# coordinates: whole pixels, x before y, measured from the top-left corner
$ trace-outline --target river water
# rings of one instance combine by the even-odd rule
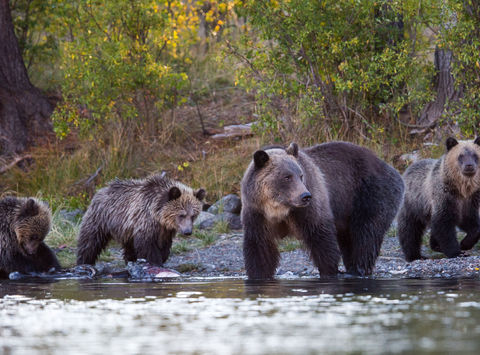
[[[282,280],[258,283],[235,279],[197,279],[199,280],[140,283],[118,280],[101,281],[83,280],[61,280],[53,282],[0,281],[0,353],[5,354],[226,354],[252,354],[397,353],[480,353],[480,280],[424,280],[408,279],[390,280],[360,279],[320,280],[316,279]]]

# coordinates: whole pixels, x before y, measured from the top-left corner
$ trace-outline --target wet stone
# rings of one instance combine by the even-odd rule
[[[132,279],[141,280],[148,280],[160,278],[174,278],[182,275],[176,271],[151,264],[144,260],[140,259],[135,262],[128,262],[127,269],[128,273]]]

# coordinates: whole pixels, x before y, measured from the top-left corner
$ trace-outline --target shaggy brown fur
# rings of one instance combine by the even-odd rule
[[[51,268],[60,269],[60,266],[55,255],[45,243],[43,242],[51,227],[51,214],[50,210],[46,204],[33,198],[25,198],[7,197],[0,201],[0,277],[7,277],[10,272],[17,271],[22,273],[43,272],[50,270]]]
[[[460,255],[462,250],[471,249],[480,238],[480,222],[479,217],[480,195],[480,172],[479,168],[480,150],[480,137],[473,142],[459,142],[453,138],[448,138],[446,142],[447,153],[437,160],[431,159],[422,160],[411,165],[405,172],[403,176],[406,184],[406,190],[404,202],[398,217],[400,242],[407,261],[411,261],[423,258],[420,252],[422,236],[427,226],[431,227],[430,245],[433,250],[440,251],[449,257],[455,257]],[[457,226],[468,234],[459,245],[455,230]]]
[[[398,172],[375,156],[371,151],[345,142],[332,142],[300,150],[296,144],[292,144],[286,149],[275,147],[255,152],[253,161],[246,170],[242,183],[242,221],[244,228],[244,253],[247,276],[252,279],[273,278],[280,256],[275,240],[291,234],[304,242],[321,276],[336,275],[341,252],[348,274],[367,275],[372,272],[384,235],[395,215],[403,194],[403,182]]]
[[[205,195],[205,190],[201,189],[195,191],[179,182],[158,175],[154,175],[144,180],[136,180],[114,181],[96,193],[82,221],[78,241],[77,264],[94,264],[98,256],[112,238],[123,246],[125,262],[134,261],[138,258],[146,259],[150,263],[161,265],[166,261],[169,255],[173,237],[177,231],[187,235],[192,233],[193,222],[202,209],[202,201]]]

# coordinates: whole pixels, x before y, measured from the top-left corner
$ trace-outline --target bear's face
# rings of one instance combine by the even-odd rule
[[[191,190],[185,186],[177,187],[179,186],[172,186],[168,192],[168,202],[160,209],[160,223],[168,229],[175,230],[184,235],[191,235],[193,228],[193,224],[202,209],[202,201],[204,198],[206,193],[204,189],[200,189],[196,191]]]
[[[14,222],[14,228],[18,244],[22,253],[25,255],[33,255],[36,253],[39,246],[43,241],[50,230],[51,224],[51,217],[50,210],[43,203],[35,201],[34,199],[28,199],[26,203],[21,208]]]
[[[449,137],[446,142],[447,152],[444,158],[443,167],[444,177],[459,193],[463,198],[467,198],[475,192],[480,190],[480,174],[479,169],[480,147],[480,138],[476,138],[475,141],[459,142],[453,138]]]
[[[459,143],[456,139],[449,137],[446,142],[447,152],[446,162],[448,167],[452,169],[457,169],[459,174],[461,174],[467,178],[471,178],[476,175],[479,167],[480,147],[480,138],[477,138],[473,143],[469,142],[463,142]]]
[[[257,171],[256,179],[261,203],[269,216],[281,218],[285,216],[291,208],[300,208],[309,206],[312,196],[305,184],[305,179],[304,172],[297,160],[298,152],[298,148],[296,144],[292,144],[286,150],[278,149],[258,150],[254,155],[254,166]]]

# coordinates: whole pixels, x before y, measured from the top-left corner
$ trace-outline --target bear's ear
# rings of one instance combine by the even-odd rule
[[[263,150],[259,150],[254,153],[254,159],[255,167],[257,168],[261,168],[266,164],[269,159],[269,158],[268,154],[264,151]]]
[[[168,199],[169,201],[177,199],[181,196],[181,192],[179,188],[175,186],[171,187],[168,193]]]
[[[297,144],[293,142],[292,142],[286,150],[287,154],[294,156],[296,159],[298,156],[298,151],[299,149]]]
[[[479,136],[477,137],[476,137],[475,141],[474,139],[474,144],[476,144],[480,146],[480,136]]]
[[[205,198],[206,192],[203,188],[198,189],[196,192],[194,192],[195,197],[199,200],[201,201]]]
[[[449,137],[448,139],[447,137],[446,143],[447,151],[448,151],[452,148],[458,144],[458,142],[455,138],[451,137]]]
[[[28,199],[26,203],[21,210],[20,214],[23,216],[27,217],[28,216],[34,216],[38,214],[39,212],[39,208],[37,204],[32,198]]]

